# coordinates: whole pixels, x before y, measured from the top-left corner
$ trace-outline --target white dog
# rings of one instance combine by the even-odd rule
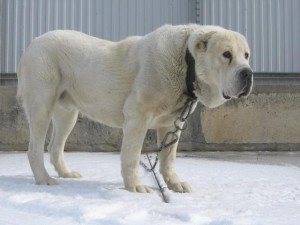
[[[230,99],[248,95],[251,91],[253,78],[252,71],[249,65],[250,52],[247,41],[241,34],[218,27],[212,26],[201,26],[193,24],[184,26],[174,26],[166,25],[142,37],[130,37],[119,42],[114,42],[103,40],[75,31],[51,31],[34,40],[23,55],[20,61],[18,69],[18,95],[22,100],[29,124],[30,130],[30,140],[28,152],[29,161],[37,184],[53,185],[58,183],[45,171],[43,155],[46,133],[51,120],[53,125],[51,140],[48,147],[52,163],[60,177],[69,178],[81,177],[79,173],[71,171],[65,164],[63,152],[66,140],[76,122],[79,111],[91,119],[110,126],[123,128],[123,139],[121,153],[122,174],[125,188],[132,192],[147,192],[151,190],[141,184],[139,177],[139,159],[144,138],[148,129],[156,129],[159,143],[169,131],[174,129],[172,125],[180,113],[188,97],[194,97],[204,105],[211,108],[219,106]],[[181,182],[175,171],[177,143],[159,153],[160,171],[169,189],[179,192],[190,192],[191,188],[187,183]],[[186,79],[187,71],[194,71],[195,79],[192,83],[192,89],[187,87]],[[190,62],[186,61],[188,57]]]

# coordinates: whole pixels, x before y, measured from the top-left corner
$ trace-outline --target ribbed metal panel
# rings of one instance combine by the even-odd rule
[[[166,23],[173,24],[182,24],[196,21],[196,0],[0,0],[1,10],[0,8],[1,42],[0,73],[12,73],[16,72],[16,66],[21,55],[25,49],[34,38],[48,31],[58,29],[67,29],[78,30],[94,36],[115,41],[122,39],[130,35],[143,35]]]
[[[212,0],[197,0],[197,21],[201,24],[206,24],[219,25],[243,33],[249,41],[250,46],[252,50],[251,64],[256,72],[273,72],[288,73],[293,72],[300,73],[300,27],[299,23],[300,19],[300,1],[298,0]]]

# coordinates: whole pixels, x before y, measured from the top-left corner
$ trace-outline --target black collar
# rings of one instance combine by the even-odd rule
[[[191,99],[196,100],[197,98],[194,93],[195,87],[194,89],[195,75],[195,62],[194,58],[191,54],[188,48],[186,50],[185,60],[187,65],[186,79],[187,93],[186,93],[188,97],[193,98]]]

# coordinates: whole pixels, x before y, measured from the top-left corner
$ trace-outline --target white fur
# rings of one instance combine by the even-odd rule
[[[196,61],[196,73],[195,92],[199,100],[208,107],[215,107],[222,104],[226,101],[222,95],[223,91],[234,98],[237,93],[235,89],[236,71],[240,68],[249,66],[248,61],[244,57],[244,52],[249,50],[247,42],[242,35],[219,27],[209,26],[201,26],[192,24],[184,26],[164,26],[143,37],[130,37],[119,42],[112,42],[100,39],[75,31],[51,31],[34,40],[23,55],[18,68],[18,95],[22,100],[29,124],[30,130],[30,140],[28,152],[29,161],[37,184],[56,184],[55,180],[49,176],[44,166],[43,152],[46,133],[51,120],[53,124],[52,136],[48,148],[52,163],[60,177],[81,177],[78,173],[70,170],[65,163],[63,153],[65,142],[76,122],[79,111],[92,119],[110,126],[123,128],[123,139],[121,153],[122,174],[126,190],[136,192],[149,192],[149,189],[140,183],[138,168],[140,155],[143,142],[146,133],[149,128],[157,129],[159,142],[167,132],[173,129],[173,122],[180,112],[186,99],[186,86],[185,81],[187,66],[185,62],[185,55],[187,46]],[[175,171],[175,161],[177,144],[160,153],[160,170],[169,188],[179,192],[190,192],[191,188],[187,183],[181,182]],[[233,62],[229,65],[222,55],[223,51],[229,48],[233,53],[234,57]]]

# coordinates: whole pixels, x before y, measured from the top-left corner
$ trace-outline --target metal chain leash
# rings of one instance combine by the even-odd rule
[[[174,144],[179,140],[178,131],[182,131],[186,129],[187,128],[187,124],[186,122],[191,113],[192,110],[194,105],[198,103],[197,102],[196,100],[192,98],[188,98],[180,115],[174,122],[174,126],[176,130],[167,132],[162,141],[160,146],[156,152],[156,156],[155,161],[153,165],[150,163],[150,167],[149,167],[141,160],[140,159],[140,164],[143,168],[149,172],[154,172],[156,166],[158,162],[159,154],[162,150]],[[146,155],[149,161],[149,157],[147,153],[146,152]],[[183,123],[181,128],[181,123]]]

